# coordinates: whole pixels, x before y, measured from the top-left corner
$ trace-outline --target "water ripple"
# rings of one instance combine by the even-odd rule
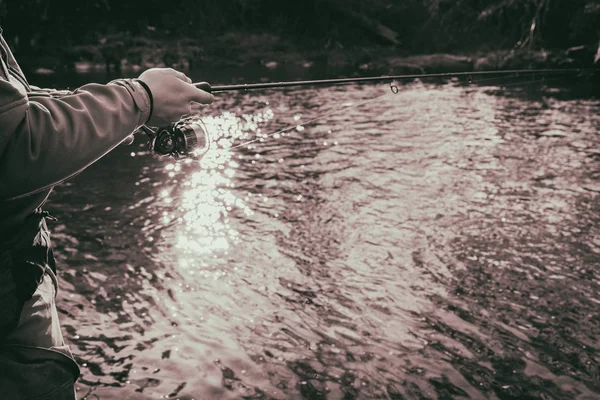
[[[569,99],[564,90],[540,91],[459,85],[455,82],[432,84],[417,81],[402,86],[400,93],[308,123],[311,119],[382,94],[387,88],[370,85],[222,96],[205,119],[213,145],[202,161],[175,162],[150,156],[144,149],[121,148],[51,195],[51,211],[62,223],[54,227],[57,257],[62,268],[61,313],[66,336],[83,368],[82,388],[92,387],[99,398],[144,398],[162,396],[182,398],[380,398],[397,399],[502,398],[591,399],[599,396],[600,277],[599,186],[600,106],[597,100]]]

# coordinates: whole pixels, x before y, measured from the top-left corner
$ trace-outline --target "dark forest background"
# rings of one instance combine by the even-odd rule
[[[200,52],[213,56],[265,51],[284,53],[288,51],[328,51],[337,49],[380,48],[393,55],[405,55],[440,53],[465,54],[501,50],[521,50],[566,49],[578,46],[592,62],[600,39],[600,0],[302,0],[16,0],[0,1],[0,22],[15,53],[27,63],[56,64],[58,60],[89,59],[108,63],[125,57],[142,59],[153,49],[160,49],[160,57],[169,65],[166,47],[171,47],[173,62],[177,61],[177,52],[186,52],[189,58],[201,57]]]

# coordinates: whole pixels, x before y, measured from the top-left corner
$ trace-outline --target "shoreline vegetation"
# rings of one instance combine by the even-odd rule
[[[106,71],[132,73],[152,67],[173,67],[184,71],[225,70],[244,75],[246,71],[263,71],[283,77],[303,76],[312,78],[372,74],[409,74],[545,68],[598,68],[600,64],[600,0],[372,0],[368,2],[357,0],[215,0],[208,1],[182,0],[177,5],[159,0],[57,0],[53,7],[41,0],[21,0],[17,2],[0,2],[0,15],[6,38],[27,72],[41,74]]]
[[[372,74],[414,74],[467,72],[501,70],[558,68],[578,68],[587,69],[600,67],[600,49],[582,45],[565,49],[537,50],[527,48],[453,53],[407,54],[392,47],[379,45],[345,47],[339,44],[325,49],[300,49],[292,43],[274,35],[260,34],[230,33],[210,40],[210,45],[200,45],[194,38],[166,39],[151,39],[142,36],[132,37],[124,33],[102,37],[96,44],[79,45],[63,48],[59,54],[55,53],[24,59],[29,73],[38,74],[103,72],[132,74],[153,67],[171,67],[184,71],[208,69],[212,70],[251,71],[277,72],[283,76],[312,76],[320,79],[331,73],[347,76],[366,76]]]

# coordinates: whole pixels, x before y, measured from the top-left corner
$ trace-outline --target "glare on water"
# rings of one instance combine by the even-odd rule
[[[390,88],[372,85],[222,95],[202,118],[211,136],[211,148],[201,160],[177,161],[151,156],[142,148],[120,148],[52,195],[48,209],[61,220],[53,229],[62,283],[60,309],[66,337],[82,367],[80,394],[91,391],[100,398],[276,398],[385,398],[390,399],[453,398],[593,398],[599,396],[598,367],[600,231],[599,216],[600,105],[597,100],[570,98],[568,89],[460,85],[457,81],[435,84],[416,81],[400,87],[400,92],[335,114],[335,110],[379,96]]]

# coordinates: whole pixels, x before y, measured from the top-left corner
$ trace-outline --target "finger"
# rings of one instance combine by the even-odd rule
[[[175,70],[171,68],[167,68],[166,71],[167,72],[172,75],[187,83],[191,83],[192,82],[190,78],[188,77],[183,73],[179,71]]]
[[[203,104],[194,101],[190,101],[189,105],[190,109],[190,111],[188,115],[198,115],[201,113],[203,106]]]
[[[182,78],[186,83],[191,84],[192,82],[192,80],[186,75],[182,73],[181,74],[183,78]]]
[[[212,89],[210,84],[206,82],[198,82],[200,83],[195,83],[194,86],[206,92],[211,93]]]

